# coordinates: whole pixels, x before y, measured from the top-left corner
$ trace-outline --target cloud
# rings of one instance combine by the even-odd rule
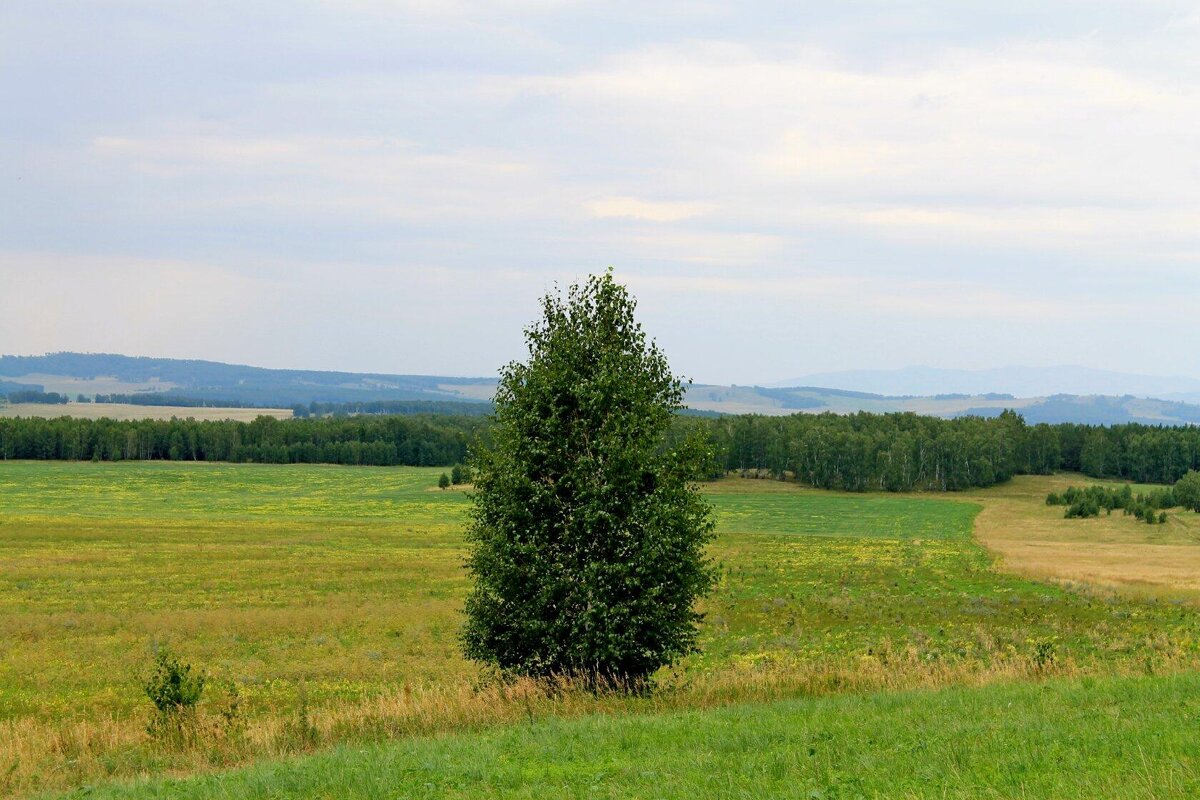
[[[181,350],[193,355],[204,349],[201,343],[222,342],[260,320],[278,319],[279,309],[273,300],[278,294],[269,282],[209,263],[60,253],[0,251],[0,272],[6,290],[0,294],[0,335],[7,352],[42,352],[54,350],[145,352],[151,344],[162,351]]]
[[[602,198],[586,204],[592,215],[598,218],[620,217],[655,222],[674,222],[699,216],[712,212],[716,207],[708,203],[648,201],[632,197],[616,196]]]
[[[645,259],[682,264],[709,264],[742,265],[761,264],[774,258],[786,244],[781,237],[763,234],[713,231],[664,231],[655,229],[628,232],[615,241],[621,252],[640,260]]]
[[[541,276],[516,270],[490,269],[460,270],[424,262],[370,263],[321,260],[299,263],[289,259],[222,262],[134,258],[68,253],[0,251],[0,338],[4,353],[35,353],[68,350],[209,359],[266,366],[439,374],[491,374],[520,347],[522,327],[537,313],[536,299],[549,286]],[[491,332],[467,348],[453,335],[454,327],[477,321]],[[449,310],[457,305],[474,309],[470,319]]]
[[[432,151],[410,141],[386,137],[344,137],[322,136],[251,137],[232,134],[185,134],[144,137],[97,136],[90,148],[102,160],[142,174],[169,186],[201,181],[210,191],[175,196],[183,210],[216,203],[227,208],[253,208],[283,210],[323,216],[330,214],[377,218],[414,218],[481,216],[496,218],[531,212],[529,200],[546,197],[530,188],[532,167],[512,154],[482,148]]]
[[[996,233],[1035,233],[1041,245],[1088,250],[1097,231],[1105,247],[1144,253],[1164,236],[1194,238],[1200,205],[1195,137],[1185,132],[1200,130],[1200,89],[1168,74],[1121,68],[1103,47],[1084,41],[1009,45],[991,51],[943,50],[917,63],[848,67],[831,52],[812,50],[774,58],[747,46],[721,42],[658,47],[614,56],[602,67],[547,81],[571,108],[622,141],[634,141],[661,158],[653,182],[771,224],[785,214],[866,227],[883,234],[930,239],[950,233],[992,244]]]
[[[636,290],[655,295],[678,298],[689,294],[755,299],[767,303],[796,303],[800,308],[815,304],[825,310],[836,309],[848,315],[864,311],[927,319],[976,320],[1040,320],[1049,319],[1081,321],[1102,318],[1112,319],[1140,314],[1139,310],[1120,303],[1000,290],[965,281],[892,280],[885,283],[866,275],[839,274],[834,270],[810,269],[788,275],[761,275],[747,272],[734,276],[652,275],[620,274]],[[1183,310],[1172,304],[1167,304],[1172,312]]]
[[[315,0],[287,6],[213,1],[203,12],[138,3],[62,16],[36,3],[16,4],[0,86],[25,112],[0,125],[0,178],[4,340],[32,349],[105,347],[346,368],[482,372],[520,353],[520,331],[547,286],[614,265],[648,301],[643,307],[703,379],[745,379],[819,369],[943,356],[953,363],[1053,358],[1165,371],[1178,356],[1160,342],[1186,339],[1200,282],[1200,79],[1195,8],[1181,2],[1147,3],[1019,3],[1003,11],[938,0],[917,10],[885,4],[721,4],[454,0]]]

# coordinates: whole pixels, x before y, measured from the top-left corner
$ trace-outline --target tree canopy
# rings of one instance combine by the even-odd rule
[[[543,319],[525,331],[530,359],[502,368],[490,445],[473,453],[475,489],[468,564],[474,583],[466,604],[465,650],[468,656],[522,674],[571,676],[602,684],[640,685],[652,672],[695,648],[698,615],[693,603],[710,588],[714,574],[703,552],[713,530],[711,512],[693,481],[702,446],[696,437],[666,447],[666,437],[685,390],[660,349],[648,340],[634,317],[635,302],[609,272],[542,300]]]

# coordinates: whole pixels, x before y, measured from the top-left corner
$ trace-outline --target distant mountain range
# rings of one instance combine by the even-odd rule
[[[1061,394],[1151,397],[1200,403],[1200,378],[1149,376],[1067,365],[1052,367],[1010,367],[975,370],[942,369],[922,366],[913,366],[891,370],[858,370],[811,374],[773,384],[777,387],[804,386],[835,386],[839,388],[892,396],[924,396],[950,393],[983,394],[999,392],[1022,397],[1044,397]]]
[[[167,392],[171,395],[206,400],[228,400],[265,406],[282,407],[319,402],[351,402],[385,400],[458,400],[466,402],[489,402],[496,383],[495,379],[271,369],[209,361],[135,357],[109,354],[56,353],[43,356],[0,356],[0,380],[70,396],[146,392]]]
[[[790,386],[752,387],[698,384],[690,387],[687,401],[692,410],[714,413],[755,413],[777,415],[798,413],[909,412],[945,417],[997,415],[1007,408],[1015,409],[1032,424],[1042,422],[1200,424],[1200,403],[1200,381],[1187,378],[1159,378],[1075,367],[1047,368],[1015,368],[969,371],[912,367],[899,370],[826,373],[795,379]],[[76,395],[158,393],[203,400],[280,407],[326,403],[349,403],[379,401],[435,401],[478,405],[491,401],[496,379],[272,369],[208,361],[147,358],[107,354],[56,353],[43,356],[0,356],[0,394],[27,389]]]

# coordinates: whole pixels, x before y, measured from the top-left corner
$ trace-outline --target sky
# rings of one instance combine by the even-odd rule
[[[1143,373],[1199,375],[1197,310],[1200,298],[1200,5],[1174,2],[846,2],[712,3],[539,0],[372,0],[32,2],[5,0],[0,18],[0,352],[19,355],[65,350],[208,359],[275,367],[477,376],[524,355],[522,329],[537,317],[539,296],[611,266],[639,300],[638,316],[679,372],[702,383],[768,383],[816,372],[925,365],[952,368],[1071,364]]]

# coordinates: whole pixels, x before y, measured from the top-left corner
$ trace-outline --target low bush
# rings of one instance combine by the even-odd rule
[[[1120,489],[1096,485],[1082,488],[1069,486],[1062,494],[1050,493],[1045,500],[1048,506],[1067,505],[1064,517],[1068,519],[1098,517],[1102,511],[1110,515],[1117,508],[1147,524],[1161,524],[1166,522],[1165,509],[1176,507],[1179,503],[1176,490],[1172,488],[1155,489],[1147,493],[1134,494],[1130,485],[1124,485]]]
[[[195,710],[207,682],[207,676],[202,670],[194,669],[190,663],[184,662],[168,648],[162,647],[156,653],[153,667],[149,676],[143,684],[144,692],[155,707],[147,732],[157,739],[186,738],[195,731]]]

